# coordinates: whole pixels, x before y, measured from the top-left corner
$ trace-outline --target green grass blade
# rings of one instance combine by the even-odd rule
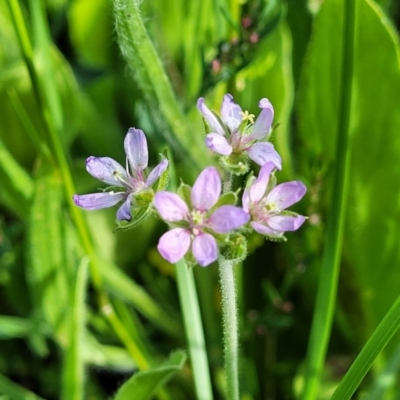
[[[154,301],[147,292],[113,264],[100,261],[98,263],[101,268],[101,273],[105,284],[107,288],[125,301],[133,305],[136,309],[160,328],[167,333],[173,336],[178,336],[181,329]]]
[[[4,394],[13,400],[43,400],[43,398],[38,396],[32,392],[17,384],[13,382],[6,377],[0,374],[0,393]]]
[[[12,316],[0,315],[0,339],[23,338],[29,337],[31,328],[31,324],[30,321],[22,318]]]
[[[185,123],[185,118],[179,105],[160,59],[149,37],[140,14],[139,1],[135,0],[114,0],[115,23],[118,36],[118,41],[123,55],[127,61],[129,67],[134,74],[137,82],[143,91],[156,117],[159,116],[160,126],[167,124],[175,139],[184,151],[191,158],[191,162],[199,168],[210,164],[210,157],[204,150],[203,135],[192,131]]]
[[[396,301],[372,335],[350,368],[341,381],[333,395],[331,400],[346,400],[350,399],[364,377],[371,367],[375,359],[382,351],[386,345],[400,327],[400,297],[398,297]]]
[[[18,163],[4,145],[0,138],[0,170],[1,192],[0,196],[10,209],[22,218],[27,217],[27,213],[29,209],[29,202],[33,193],[34,186],[31,178]]]
[[[80,400],[84,398],[84,368],[83,343],[85,323],[85,299],[87,283],[88,259],[84,257],[78,268],[77,277],[71,307],[72,312],[69,327],[69,342],[66,348],[65,359],[63,374],[63,382],[61,395],[61,399],[66,400]]]
[[[334,175],[334,183],[331,201],[332,212],[329,219],[325,247],[322,262],[321,273],[317,295],[316,302],[307,355],[304,392],[302,396],[303,400],[314,400],[317,396],[331,330],[333,319],[341,259],[349,181],[350,151],[349,147],[350,125],[350,113],[351,109],[355,26],[355,1],[343,1],[344,24],[342,56],[341,87],[340,85],[338,125],[336,149],[336,159]]]

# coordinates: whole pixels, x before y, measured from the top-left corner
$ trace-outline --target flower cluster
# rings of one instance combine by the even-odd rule
[[[206,146],[220,156],[220,164],[231,174],[240,175],[249,171],[249,158],[261,167],[258,176],[250,175],[242,199],[242,207],[237,206],[237,193],[221,193],[222,184],[218,170],[214,167],[207,167],[200,174],[192,187],[182,184],[176,193],[165,191],[168,160],[164,158],[152,171],[148,172],[148,151],[146,138],[142,130],[130,128],[125,138],[124,146],[127,158],[126,169],[113,159],[106,157],[88,157],[86,164],[87,170],[92,176],[109,185],[103,192],[84,195],[75,195],[73,199],[76,205],[91,210],[110,207],[122,202],[117,212],[116,220],[119,227],[131,226],[143,220],[148,214],[155,212],[172,228],[160,237],[157,247],[162,257],[173,264],[184,258],[190,264],[209,265],[220,256],[243,260],[246,250],[245,232],[254,231],[271,239],[284,239],[284,232],[297,230],[307,218],[286,209],[300,200],[306,192],[306,187],[299,180],[276,185],[275,172],[282,169],[282,160],[272,144],[264,140],[269,138],[274,115],[273,105],[265,98],[258,103],[262,111],[254,123],[254,115],[242,110],[229,93],[223,97],[220,117],[205,105],[203,97],[199,99],[197,105],[207,125]]]
[[[262,110],[256,121],[254,123],[254,115],[247,112],[243,112],[240,106],[233,101],[232,95],[226,94],[223,99],[221,107],[221,115],[220,117],[208,109],[204,102],[203,97],[198,100],[197,107],[202,114],[208,126],[209,132],[206,136],[206,144],[209,149],[222,156],[221,163],[233,173],[238,175],[248,172],[248,168],[247,157],[256,163],[261,166],[268,162],[274,163],[275,167],[280,170],[282,162],[281,158],[271,143],[262,140],[269,137],[274,116],[274,110],[272,105],[267,98],[260,99],[259,106]]]

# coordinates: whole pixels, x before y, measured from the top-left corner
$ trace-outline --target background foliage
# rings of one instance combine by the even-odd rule
[[[259,98],[268,97],[276,109],[274,142],[283,159],[284,168],[277,180],[302,179],[308,187],[308,195],[295,210],[310,217],[307,223],[285,243],[266,242],[258,236],[250,237],[248,259],[237,269],[241,327],[241,387],[243,399],[295,399],[299,394],[325,235],[326,221],[335,204],[330,204],[338,115],[343,0],[264,0],[142,1],[140,19],[124,26],[119,17],[123,2],[104,0],[52,0],[32,2],[11,0],[0,3],[0,399],[107,399],[139,367],[160,364],[175,348],[186,348],[173,267],[159,256],[155,247],[165,227],[154,218],[127,232],[114,232],[115,209],[83,213],[72,205],[71,194],[96,191],[98,183],[85,172],[85,158],[90,155],[113,157],[123,163],[123,137],[130,126],[143,129],[148,137],[153,166],[164,147],[172,148],[177,176],[191,184],[198,171],[212,161],[203,143],[203,125],[195,103],[201,95],[217,111],[224,93],[232,93],[242,108],[256,114]],[[345,236],[336,312],[320,398],[329,398],[332,390],[398,295],[400,256],[400,134],[400,60],[397,30],[400,25],[400,8],[396,0],[358,0],[351,119],[351,171]],[[223,396],[219,292],[215,266],[195,270],[216,399]],[[398,376],[400,348],[398,335],[392,340],[359,389],[355,398],[400,399]],[[162,399],[194,399],[190,362],[158,395]],[[108,300],[130,336],[133,350],[123,346],[115,323],[103,309]],[[23,18],[16,24],[11,11],[18,3]],[[89,265],[88,259],[96,260],[97,274]],[[146,30],[153,43],[147,42]]]

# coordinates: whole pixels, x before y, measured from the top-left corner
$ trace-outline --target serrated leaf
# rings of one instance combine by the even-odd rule
[[[181,351],[176,351],[170,355],[169,359],[159,366],[148,370],[139,372],[122,385],[115,396],[114,400],[147,400],[160,388],[178,372],[181,370],[187,358],[185,352]]]

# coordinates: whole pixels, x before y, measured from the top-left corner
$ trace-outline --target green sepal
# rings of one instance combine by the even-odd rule
[[[225,240],[223,245],[220,246],[220,253],[223,258],[229,261],[236,263],[243,261],[247,256],[247,240],[242,234],[238,233],[233,233],[228,236]]]
[[[233,153],[232,155],[220,157],[219,161],[222,167],[229,172],[233,174],[238,176],[243,175],[249,171],[249,163],[247,155],[243,154],[244,153],[238,154]]]
[[[183,200],[188,206],[191,210],[192,207],[191,198],[191,193],[192,187],[186,184],[182,183],[181,183],[177,190],[177,193]]]
[[[161,175],[152,186],[153,188],[157,192],[165,190],[167,188],[169,179],[169,163],[166,169]],[[164,150],[162,154],[160,154],[162,159],[166,159],[169,161],[167,157],[166,158],[167,152],[167,150]]]
[[[131,216],[131,221],[123,220],[121,221],[116,219],[116,230],[126,230],[131,228],[143,222],[146,218],[152,214],[152,204],[154,197],[154,192],[152,189],[148,189],[137,194],[132,197],[132,203],[130,212]]]
[[[216,204],[208,211],[207,215],[211,215],[216,209],[224,205],[235,205],[237,201],[237,193],[233,192],[229,192],[220,196]]]
[[[230,131],[229,133],[228,129],[225,124],[222,120],[220,116],[213,111],[211,111],[214,116],[218,121],[218,122],[223,129],[224,131],[224,135],[228,137],[230,136]],[[203,123],[205,130],[205,134],[214,133],[215,133],[215,130],[211,128],[211,127],[206,119],[203,116]]]

